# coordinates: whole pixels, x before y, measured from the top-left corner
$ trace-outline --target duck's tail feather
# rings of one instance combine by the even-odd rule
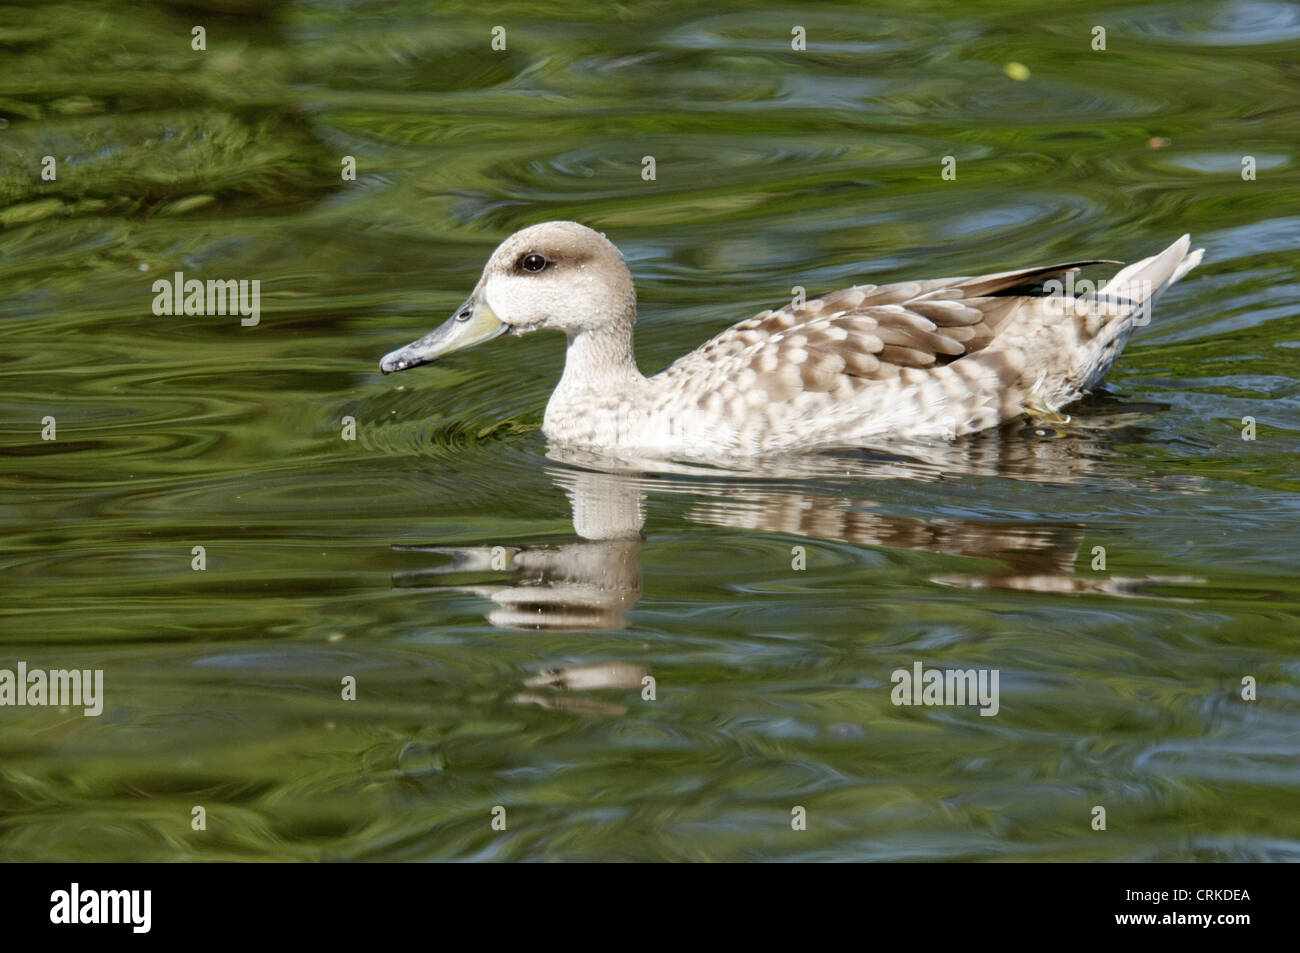
[[[1190,236],[1185,234],[1159,254],[1141,260],[1126,266],[1098,291],[1098,297],[1127,300],[1139,305],[1153,301],[1166,289],[1184,276],[1201,261],[1204,249],[1190,250]]]

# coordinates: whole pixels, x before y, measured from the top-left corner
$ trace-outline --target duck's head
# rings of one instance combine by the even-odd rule
[[[432,362],[443,355],[472,346],[509,331],[519,334],[545,328],[561,329],[572,335],[609,327],[628,326],[635,320],[636,304],[632,279],[618,249],[600,234],[575,222],[557,221],[531,226],[515,233],[500,244],[490,258],[472,295],[448,320],[424,337],[383,357],[379,367],[386,374]]]

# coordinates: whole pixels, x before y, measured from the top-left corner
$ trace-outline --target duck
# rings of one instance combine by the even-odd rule
[[[1062,421],[1061,409],[1094,389],[1116,361],[1134,328],[1149,322],[1153,300],[1201,261],[1186,234],[1159,253],[1122,268],[1103,284],[1074,279],[1083,267],[1123,263],[1093,259],[974,276],[855,285],[775,307],[735,324],[653,376],[641,374],[632,348],[638,301],[632,275],[619,249],[602,234],[575,221],[550,221],[521,229],[499,243],[468,300],[435,330],[381,358],[384,375],[415,368],[508,333],[559,330],[568,337],[563,373],[545,408],[542,430],[549,444],[588,452],[695,460],[746,458],[887,445],[890,441],[949,441],[1026,416]]]

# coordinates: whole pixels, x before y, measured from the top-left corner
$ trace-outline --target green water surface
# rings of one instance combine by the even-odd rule
[[[105,709],[0,707],[0,860],[1300,860],[1300,544],[1300,6],[1279,2],[687,3],[73,2],[0,8],[0,667],[102,669]],[[626,471],[548,454],[540,417],[563,360],[559,336],[511,337],[392,378],[379,375],[378,357],[426,332],[463,301],[495,244],[519,227],[563,217],[603,230],[624,252],[639,287],[638,360],[651,373],[728,325],[773,304],[859,282],[969,274],[1077,258],[1134,260],[1190,231],[1206,262],[1162,299],[1101,390],[1059,427],[1012,426],[918,455],[847,452],[735,474],[682,467]],[[260,324],[244,327],[237,316],[154,316],[152,282],[175,274],[260,281]],[[999,671],[1000,710],[893,705],[891,673],[914,666]]]

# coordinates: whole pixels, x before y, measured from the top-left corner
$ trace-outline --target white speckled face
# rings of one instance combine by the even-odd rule
[[[574,222],[549,222],[519,231],[498,246],[485,267],[478,291],[500,321],[517,333],[551,327],[569,332],[595,329],[614,322],[631,322],[635,316],[635,294],[631,277],[618,249],[601,235]]]

